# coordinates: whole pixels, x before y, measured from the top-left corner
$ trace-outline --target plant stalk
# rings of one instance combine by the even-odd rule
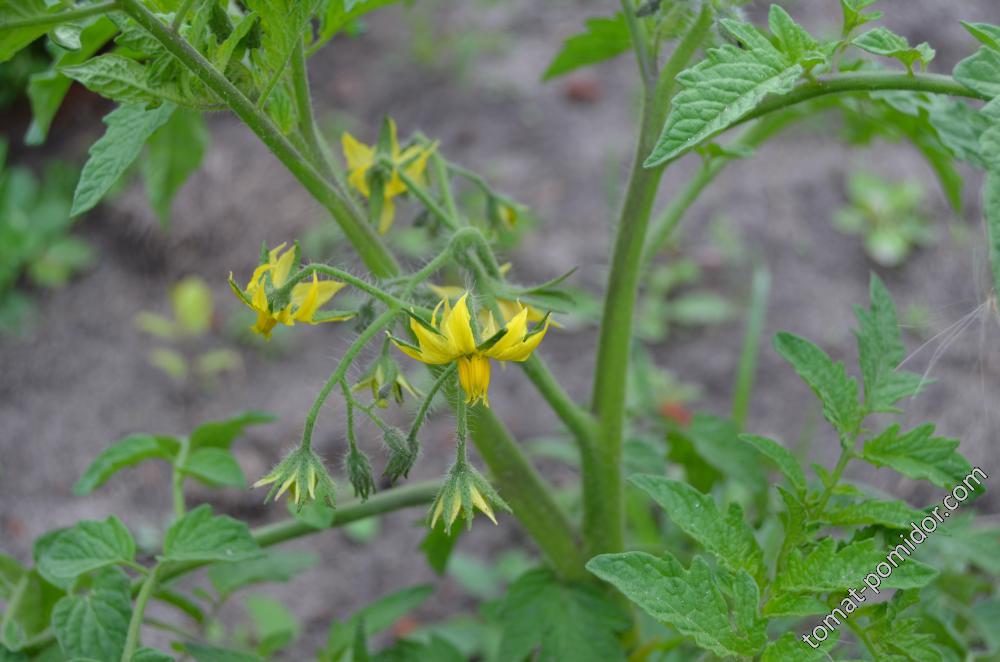
[[[141,641],[141,631],[146,608],[158,582],[158,574],[161,566],[154,566],[150,571],[141,585],[131,617],[127,633],[127,637],[120,662],[132,662],[135,653]]]

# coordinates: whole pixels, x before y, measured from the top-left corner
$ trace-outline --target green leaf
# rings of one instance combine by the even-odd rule
[[[864,33],[853,40],[852,44],[872,54],[893,58],[899,60],[910,70],[918,60],[924,68],[935,57],[935,51],[925,42],[914,47],[910,46],[906,38],[896,34],[884,27],[878,27]]]
[[[986,223],[986,234],[989,258],[993,279],[993,288],[995,292],[1000,292],[1000,170],[987,173],[983,188],[983,204]]]
[[[503,628],[498,659],[509,660],[522,660],[538,649],[537,660],[552,662],[571,659],[575,662],[625,660],[625,655],[615,635],[629,628],[629,619],[608,597],[594,587],[587,585],[560,584],[549,570],[539,569],[527,572],[511,584],[496,613]]]
[[[219,448],[228,450],[235,439],[242,434],[245,428],[252,425],[258,425],[273,422],[277,417],[271,413],[252,411],[248,411],[226,420],[205,423],[199,426],[191,433],[190,440],[191,448],[196,449],[208,447]]]
[[[5,645],[11,648],[18,648],[28,640],[35,637],[48,629],[51,621],[51,615],[55,604],[64,596],[65,592],[45,579],[36,568],[26,572],[20,579],[16,587],[22,597],[16,605],[8,603],[6,612],[1,620],[4,628],[0,632],[0,645]]]
[[[859,327],[855,332],[859,353],[859,361],[863,378],[865,407],[867,412],[896,412],[901,411],[893,405],[901,399],[918,393],[923,381],[919,374],[896,371],[897,366],[905,359],[905,349],[900,331],[894,302],[881,280],[873,273],[870,278],[870,308],[866,310],[860,307],[854,307]]]
[[[188,642],[183,644],[183,650],[197,662],[261,662],[262,658],[243,652]]]
[[[692,638],[697,645],[721,657],[755,656],[766,643],[765,622],[757,614],[759,595],[757,585],[748,573],[742,572],[728,581],[714,573],[702,557],[695,557],[688,571],[669,552],[660,558],[641,552],[599,555],[587,563],[588,570],[613,585],[658,621],[671,626],[684,635]]]
[[[279,601],[263,596],[250,596],[245,600],[244,605],[253,623],[257,642],[257,654],[266,659],[271,659],[278,651],[292,643],[301,634],[301,628],[295,617],[287,607]]]
[[[785,633],[777,640],[768,644],[761,658],[761,662],[786,662],[790,660],[797,662],[819,662],[832,659],[830,653],[838,641],[840,634],[839,630],[833,630],[828,637],[815,648],[804,641],[802,637],[790,632]]]
[[[219,561],[230,562],[243,561],[256,558],[261,554],[260,548],[251,536],[246,524],[226,516],[213,516],[211,505],[205,504],[193,510],[170,526],[165,535],[164,553],[160,560],[164,562],[184,562],[193,561],[200,562]]]
[[[827,614],[830,609],[828,605],[816,597],[811,595],[785,593],[773,597],[767,602],[762,611],[764,616],[770,618],[793,616],[798,617],[803,617],[818,614]]]
[[[328,0],[325,11],[321,13],[320,33],[317,43],[312,48],[316,48],[329,40],[350,24],[366,14],[399,1],[400,0]]]
[[[449,560],[454,547],[459,538],[466,529],[457,522],[458,526],[452,526],[450,532],[446,532],[443,524],[430,529],[420,544],[420,548],[424,553],[429,566],[440,576],[444,574],[447,569]]]
[[[132,658],[132,662],[174,662],[174,657],[155,649],[149,648],[140,648]]]
[[[388,594],[355,612],[347,622],[332,621],[326,648],[322,652],[321,659],[338,661],[354,647],[357,633],[361,627],[361,636],[365,639],[392,626],[401,618],[422,604],[434,591],[434,587],[429,585],[418,585]]]
[[[865,13],[864,9],[874,4],[877,0],[841,0],[841,5],[844,17],[842,34],[846,36],[851,34],[855,29],[867,23],[882,18],[884,12],[878,11]]]
[[[852,433],[860,418],[857,383],[855,379],[848,377],[843,363],[834,361],[821,349],[807,340],[790,333],[781,332],[775,335],[774,345],[779,354],[791,365],[821,401],[825,418],[840,432],[845,435]]]
[[[626,51],[631,48],[631,38],[623,15],[619,13],[612,18],[590,18],[585,21],[585,32],[567,38],[543,75],[543,80],[548,80],[565,74],[576,69],[610,59]]]
[[[71,214],[75,216],[90,210],[102,199],[138,156],[146,140],[161,126],[168,121],[175,108],[168,104],[153,110],[146,110],[138,106],[121,106],[106,116],[104,121],[108,128],[103,136],[90,148],[89,157],[81,173],[74,197]]]
[[[925,424],[900,435],[900,425],[894,424],[881,434],[865,443],[862,458],[878,467],[889,467],[913,479],[925,479],[942,488],[950,489],[963,480],[970,472],[971,466],[965,458],[955,450],[959,445],[959,440],[933,436],[935,428],[934,424]]]
[[[16,586],[22,579],[27,571],[16,558],[5,554],[0,553],[0,600],[8,600],[13,592]]]
[[[160,218],[162,226],[167,227],[170,223],[170,215],[174,197],[188,179],[201,165],[209,140],[209,135],[201,113],[187,109],[178,109],[165,124],[150,137],[142,171],[151,205]],[[178,145],[183,145],[183,149],[178,149]]]
[[[990,98],[1000,97],[1000,52],[987,47],[983,47],[973,55],[959,62],[954,69],[953,74],[956,80],[973,90]]]
[[[47,576],[59,579],[71,579],[88,572],[112,565],[133,562],[136,550],[135,542],[125,525],[116,517],[112,515],[103,521],[81,521],[71,528],[64,530],[54,537],[39,560],[39,570]]]
[[[267,582],[286,582],[317,563],[318,557],[313,554],[297,552],[271,552],[259,558],[242,562],[238,564],[221,564],[211,566],[208,571],[208,578],[222,599],[247,586]]]
[[[0,29],[0,63],[10,60],[15,54],[29,45],[48,31],[52,25],[36,25],[6,30]],[[52,13],[44,0],[7,0],[0,3],[0,26],[9,21],[22,21]]]
[[[835,526],[856,526],[879,525],[894,528],[909,529],[912,522],[918,521],[924,517],[924,513],[901,501],[868,500],[863,502],[829,506],[823,516],[826,521]]]
[[[96,57],[77,65],[61,68],[62,73],[82,84],[93,92],[124,105],[157,106],[168,104],[184,106],[204,107],[214,104],[215,100],[211,98],[197,98],[182,90],[177,84],[165,81],[151,82],[149,73],[145,67],[137,61],[113,54],[107,54]]]
[[[644,164],[647,168],[661,165],[722,131],[755,107],[769,94],[781,95],[789,92],[805,69],[780,51],[752,25],[724,19],[721,25],[744,45],[742,49],[729,43],[708,51],[707,59],[678,75],[677,80],[681,88],[675,96],[662,133],[653,151]]]
[[[52,625],[61,648],[66,654],[74,658],[84,658],[96,660],[118,660],[122,657],[132,610],[130,584],[126,575],[117,569],[107,569],[92,578],[89,588],[85,594],[75,594],[62,598],[56,605],[52,614]]]
[[[795,456],[783,446],[777,442],[767,438],[755,435],[741,434],[739,439],[750,445],[775,463],[781,472],[797,492],[802,493],[808,488],[805,474]]]
[[[776,38],[779,49],[789,57],[792,62],[802,63],[809,53],[816,53],[819,48],[819,44],[803,27],[793,20],[786,11],[776,4],[771,4],[769,12],[769,29]]]
[[[429,641],[422,642],[405,639],[398,640],[391,647],[381,651],[372,658],[373,662],[465,662],[468,658],[447,640],[437,635],[431,635]]]
[[[179,449],[179,442],[172,437],[141,434],[124,438],[103,451],[91,464],[73,488],[74,494],[82,496],[90,493],[101,486],[113,475],[122,469],[136,465],[145,460],[155,458],[171,461],[176,455]]]
[[[228,487],[246,488],[246,480],[242,470],[234,457],[229,451],[218,448],[204,448],[196,451],[190,455],[182,468],[184,473],[197,479],[207,485],[213,487]]]
[[[783,569],[776,576],[774,582],[774,590],[786,593],[817,593],[846,590],[860,585],[866,574],[873,571],[875,564],[884,559],[884,553],[880,559],[873,539],[868,539],[846,545],[838,550],[834,538],[824,538],[808,552],[804,553],[798,549],[792,550]]]
[[[745,570],[758,581],[762,580],[766,572],[763,562],[763,553],[743,515],[741,508],[734,502],[725,515],[719,512],[713,498],[684,483],[653,475],[632,475],[629,480],[645,492],[664,508],[674,523],[716,557],[722,566],[734,573]]]
[[[26,92],[32,107],[32,120],[25,138],[25,143],[34,146],[44,143],[53,120],[73,81],[60,72],[60,68],[80,64],[94,55],[113,37],[117,30],[116,26],[109,20],[103,17],[84,29],[80,34],[81,46],[79,50],[70,51],[52,46],[52,50],[56,53],[52,66],[46,71],[34,74],[30,78]]]
[[[993,50],[1000,51],[1000,27],[985,23],[970,23],[962,20],[962,25],[979,41]]]

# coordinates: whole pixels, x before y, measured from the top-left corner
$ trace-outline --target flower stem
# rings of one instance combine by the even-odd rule
[[[457,364],[452,362],[438,375],[435,381],[428,391],[419,408],[412,422],[407,438],[410,443],[414,442],[422,426],[437,393],[451,376],[457,368]]]
[[[175,518],[179,519],[185,515],[186,509],[184,490],[184,482],[185,480],[184,469],[190,450],[190,440],[186,437],[180,438],[180,448],[174,463],[172,477],[172,495],[174,512]]]
[[[75,21],[114,11],[118,6],[117,0],[60,12],[31,16],[26,18],[7,21],[0,23],[0,33],[11,30],[32,27],[39,27],[53,25],[71,21]]]
[[[648,82],[644,86],[640,132],[629,182],[618,223],[602,318],[592,401],[592,409],[598,420],[597,445],[582,457],[584,492],[584,532],[588,555],[621,551],[624,543],[624,505],[621,460],[621,449],[624,433],[626,386],[632,336],[633,317],[647,226],[663,171],[662,167],[648,169],[643,167],[643,162],[655,143],[665,119],[676,76],[688,63],[702,43],[711,25],[712,10],[707,2],[704,8],[667,63],[654,89]],[[645,39],[643,34],[632,33],[633,40]],[[629,3],[622,3],[626,13],[633,11]]]
[[[188,13],[198,0],[184,0],[178,9],[171,23],[171,29],[176,32],[180,29]]]
[[[145,610],[158,582],[159,565],[152,568],[146,576],[139,591],[128,628],[126,640],[121,659],[122,662],[131,662],[141,640],[141,632]]]
[[[339,192],[299,153],[265,114],[257,109],[251,101],[195,49],[156,17],[140,0],[119,0],[121,9],[157,40],[183,65],[235,112],[299,181],[309,193],[331,213],[365,264],[377,277],[395,276],[399,271],[399,265],[369,223],[355,214]]]

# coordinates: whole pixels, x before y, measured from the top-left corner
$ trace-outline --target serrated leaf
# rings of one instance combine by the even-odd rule
[[[784,10],[776,4],[771,4],[769,12],[768,21],[770,30],[778,42],[778,47],[789,57],[792,62],[802,63],[806,53],[818,51],[819,45],[815,39]]]
[[[400,0],[330,0],[321,15],[320,32],[317,42],[313,47],[314,49],[331,39],[346,27],[366,14],[399,1]]]
[[[804,594],[791,594],[785,593],[773,597],[767,602],[762,611],[764,616],[770,618],[785,617],[789,616],[802,617],[819,614],[825,614],[829,612],[829,606],[815,596]]]
[[[934,436],[935,426],[927,423],[901,435],[899,424],[893,424],[881,434],[865,443],[862,453],[862,458],[878,467],[889,467],[914,479],[927,480],[940,487],[950,489],[968,475],[972,467],[964,457],[955,450],[959,445],[959,440]]]
[[[849,544],[837,550],[835,539],[825,537],[809,551],[805,553],[798,549],[791,550],[784,567],[777,574],[774,581],[774,589],[783,593],[818,593],[847,590],[860,585],[865,575],[873,570],[875,563],[882,559],[878,558],[874,539],[869,539]]]
[[[935,51],[925,42],[913,47],[911,47],[905,38],[884,27],[878,27],[864,33],[853,40],[852,44],[870,53],[896,59],[902,62],[909,70],[917,61],[924,67],[935,57]]]
[[[292,643],[301,634],[301,628],[294,615],[284,604],[269,597],[255,595],[248,597],[243,603],[253,623],[257,642],[257,653],[266,659],[271,659],[278,651]]]
[[[246,488],[246,480],[242,470],[234,457],[229,451],[218,448],[205,448],[195,451],[190,455],[182,468],[184,473],[212,487],[228,487]]]
[[[45,575],[60,579],[72,579],[82,574],[111,565],[133,562],[136,549],[134,540],[126,527],[118,518],[112,515],[103,521],[80,521],[75,526],[59,533],[46,547],[45,552],[38,562],[39,568]]]
[[[862,502],[828,506],[823,516],[824,520],[835,526],[860,526],[877,525],[895,528],[909,529],[912,522],[922,519],[925,514],[921,511],[913,508],[904,502],[898,501],[867,500]]]
[[[254,411],[247,411],[230,419],[205,423],[194,429],[190,436],[190,444],[192,449],[209,447],[225,449],[229,449],[234,440],[249,426],[269,423],[274,421],[277,417],[270,413]]]
[[[209,135],[201,113],[187,109],[178,109],[165,124],[152,134],[148,142],[148,148],[142,164],[143,177],[152,208],[158,214],[162,226],[168,227],[174,198],[187,180],[200,166],[209,142]],[[183,149],[178,149],[178,145],[184,145]]]
[[[983,23],[973,23],[962,21],[962,25],[966,28],[969,33],[979,41],[993,50],[1000,51],[1000,27],[991,24]]]
[[[779,354],[791,365],[821,401],[825,418],[842,434],[851,434],[859,420],[858,391],[856,380],[847,376],[843,363],[834,361],[821,349],[809,341],[790,333],[781,332],[775,336],[774,345]]]
[[[729,44],[708,51],[707,59],[678,75],[677,80],[681,88],[673,100],[671,110],[656,146],[644,164],[646,168],[661,165],[720,132],[751,110],[769,94],[781,95],[789,92],[805,69],[782,53],[751,25],[724,19],[721,24],[743,44],[743,49]]]
[[[16,53],[25,48],[48,31],[52,25],[42,24],[11,29],[0,29],[0,59],[0,63],[10,60]],[[0,28],[7,22],[23,21],[53,13],[43,0],[5,0],[0,3]]]
[[[13,592],[16,586],[28,571],[22,566],[18,560],[11,556],[0,553],[0,600],[8,600]]]
[[[790,632],[784,634],[777,640],[768,644],[761,657],[761,662],[787,662],[791,660],[798,662],[819,662],[832,659],[830,653],[838,641],[840,633],[835,628],[823,642],[817,642],[816,648],[805,642],[802,637]]]
[[[138,156],[144,144],[154,131],[167,122],[174,111],[174,106],[167,104],[152,110],[146,110],[138,106],[130,105],[121,106],[107,115],[103,120],[108,128],[103,136],[90,148],[88,160],[83,169],[74,196],[71,214],[75,216],[90,210],[102,199]]]
[[[805,474],[795,456],[783,446],[777,442],[767,438],[755,435],[741,434],[739,438],[773,461],[795,490],[801,493],[807,489],[807,483]]]
[[[973,55],[959,62],[953,72],[954,78],[967,87],[991,99],[1000,96],[1000,52],[988,47],[982,47]]]
[[[757,614],[759,598],[757,586],[749,574],[742,572],[733,578],[730,591],[724,591],[724,584],[701,557],[695,557],[688,571],[672,555],[666,554],[660,558],[641,552],[599,555],[587,563],[588,570],[610,583],[657,620],[671,626],[684,635],[692,638],[697,645],[721,657],[756,655],[766,642],[765,623]]]
[[[72,66],[86,61],[102,48],[115,34],[116,28],[113,23],[105,18],[101,18],[85,28],[80,34],[81,46],[79,50],[74,51],[52,48],[56,53],[52,66],[46,71],[34,74],[30,78],[26,92],[32,108],[32,120],[25,137],[25,143],[34,146],[44,143],[53,120],[73,81],[59,71],[61,67]]]
[[[213,516],[211,505],[205,504],[193,510],[170,526],[165,535],[163,556],[159,557],[162,562],[202,562],[217,561],[232,562],[253,559],[261,555],[260,548],[252,537],[246,524],[226,516]]]
[[[859,354],[859,361],[863,378],[865,407],[867,412],[899,412],[893,405],[899,400],[916,394],[923,383],[922,375],[895,370],[905,357],[905,349],[900,331],[894,302],[881,280],[873,273],[870,278],[870,308],[866,310],[860,307],[854,307],[859,327],[855,332]]]
[[[877,0],[840,0],[844,18],[842,34],[845,36],[849,35],[857,28],[869,22],[880,19],[883,15],[882,11],[868,12],[863,12],[864,9],[874,4]]]
[[[359,635],[364,642],[369,637],[390,627],[407,614],[424,602],[434,591],[434,587],[429,585],[417,585],[385,595],[354,613],[348,621],[332,621],[326,648],[322,651],[321,660],[340,661],[354,646]]]
[[[744,570],[760,582],[765,574],[762,551],[737,504],[733,504],[725,515],[719,512],[713,498],[684,483],[653,475],[632,475],[629,480],[665,509],[673,522],[715,556],[723,567],[734,573]]]
[[[147,459],[157,458],[169,461],[174,458],[180,447],[179,441],[170,437],[141,434],[124,438],[103,451],[90,465],[73,488],[74,494],[82,496],[90,493],[104,484],[113,475],[124,468],[136,465]]]
[[[120,660],[124,649],[132,610],[130,583],[127,577],[120,570],[106,569],[94,577],[85,594],[76,594],[64,597],[56,604],[52,614],[52,625],[62,651],[71,657],[98,660]]]
[[[631,48],[631,38],[623,15],[619,13],[612,18],[590,18],[585,21],[585,31],[565,40],[560,50],[553,59],[543,76],[543,80],[548,80],[565,74],[576,69],[610,59],[626,51]]]
[[[314,554],[295,552],[271,552],[259,558],[235,564],[221,564],[211,566],[208,571],[208,578],[221,597],[227,596],[244,587],[265,582],[286,582],[317,563],[318,557]]]
[[[136,61],[112,53],[98,56],[80,64],[62,68],[61,73],[77,81],[95,93],[122,104],[144,106],[159,106],[163,104],[186,106],[203,107],[214,103],[214,99],[193,97],[183,91],[177,84],[165,81],[151,82],[149,73],[145,66]]]
[[[496,612],[502,626],[499,660],[521,660],[537,649],[536,659],[540,662],[555,662],[564,660],[604,662],[626,659],[616,635],[629,627],[629,619],[606,595],[590,585],[561,584],[547,569],[531,570],[512,583]]]

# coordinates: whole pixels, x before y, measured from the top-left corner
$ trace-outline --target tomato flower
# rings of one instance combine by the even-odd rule
[[[481,401],[488,407],[488,391],[491,369],[490,360],[523,362],[528,359],[544,337],[549,327],[549,319],[529,331],[528,326],[529,309],[524,306],[499,330],[492,315],[488,313],[481,327],[483,342],[477,342],[470,311],[467,303],[468,295],[466,291],[452,309],[447,298],[442,299],[434,310],[430,324],[411,315],[410,327],[418,342],[417,346],[392,337],[395,346],[410,357],[428,364],[439,364],[457,363],[460,384],[466,394],[466,402],[473,404]]]
[[[381,181],[381,211],[378,226],[379,233],[385,234],[393,223],[395,210],[393,198],[407,192],[407,186],[399,175],[401,169],[409,178],[422,185],[428,159],[434,151],[436,144],[428,147],[416,144],[401,150],[398,140],[396,123],[391,119],[387,119],[389,135],[388,154],[385,155],[392,164],[390,173]],[[357,140],[350,133],[346,132],[342,135],[342,148],[349,169],[348,183],[369,199],[373,194],[371,176],[378,163],[379,152],[378,145],[369,146]]]
[[[277,500],[287,491],[291,500],[300,509],[309,500],[314,500],[318,497],[324,499],[330,507],[334,506],[335,486],[321,459],[310,448],[298,447],[290,453],[265,476],[254,484],[255,488],[268,485],[272,486],[264,501]]]
[[[256,323],[250,329],[268,339],[274,327],[279,323],[292,327],[297,321],[312,324],[350,319],[355,313],[341,311],[328,313],[319,313],[318,309],[333,297],[345,284],[330,280],[319,281],[315,271],[310,282],[296,284],[283,296],[279,296],[288,281],[291,270],[297,261],[297,251],[294,247],[284,250],[287,244],[283,243],[267,252],[267,261],[257,267],[245,289],[239,288],[230,272],[229,284],[238,298],[258,315]]]
[[[494,507],[511,513],[510,508],[489,483],[478,471],[464,460],[460,460],[453,465],[431,508],[430,515],[430,527],[434,528],[440,519],[444,528],[447,534],[461,513],[466,522],[470,528],[475,509],[481,510],[494,524],[497,524]]]

